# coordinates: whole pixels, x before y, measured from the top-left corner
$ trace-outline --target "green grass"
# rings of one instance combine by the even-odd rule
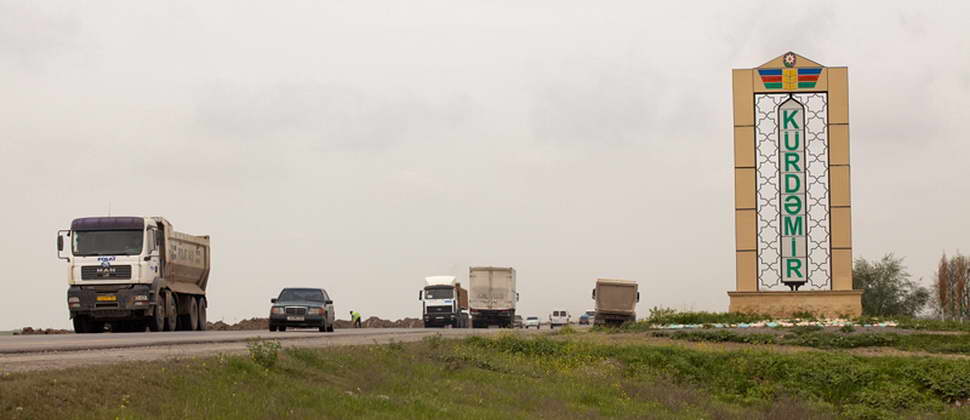
[[[970,355],[970,334],[911,334],[881,333],[861,333],[857,334],[826,332],[810,329],[799,330],[797,326],[791,329],[789,334],[763,334],[739,332],[728,330],[701,330],[672,332],[658,331],[653,332],[652,336],[699,342],[730,342],[750,344],[770,344],[802,346],[825,349],[845,349],[869,347],[888,347],[906,351],[920,351],[934,353]]]
[[[970,321],[948,321],[925,319],[919,319],[904,317],[884,319],[887,321],[892,321],[896,322],[898,328],[919,330],[942,331],[951,331],[970,332]],[[877,318],[860,318],[858,321],[868,323],[876,323],[884,320]]]
[[[704,351],[640,343],[611,345],[577,339],[590,334],[578,333],[546,337],[508,335],[492,338],[474,337],[458,341],[433,338],[420,343],[317,349],[290,348],[280,352],[278,360],[269,369],[242,355],[180,361],[125,364],[19,374],[0,374],[0,418],[91,418],[251,419],[280,418],[552,418],[791,419],[814,418],[897,418],[901,413],[915,415],[970,416],[970,410],[950,408],[951,402],[970,399],[970,362],[924,358],[855,357],[839,353],[809,352],[784,354],[761,351]]]

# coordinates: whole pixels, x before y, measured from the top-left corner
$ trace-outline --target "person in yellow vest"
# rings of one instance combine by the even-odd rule
[[[359,312],[351,310],[350,312],[353,328],[362,328],[361,319],[361,315]]]

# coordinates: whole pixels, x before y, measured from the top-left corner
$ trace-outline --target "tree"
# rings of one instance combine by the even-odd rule
[[[970,258],[959,254],[949,259],[945,253],[941,258],[936,273],[935,292],[934,296],[936,300],[934,305],[940,316],[944,319],[952,319],[965,320],[970,318]]]
[[[920,286],[910,280],[910,275],[903,264],[903,259],[890,253],[877,262],[871,262],[862,258],[856,259],[853,270],[853,288],[863,290],[862,303],[863,314],[870,316],[915,316],[922,311],[930,299],[930,293],[928,289]]]

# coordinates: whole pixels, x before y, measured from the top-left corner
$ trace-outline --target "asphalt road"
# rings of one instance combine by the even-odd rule
[[[247,341],[256,338],[279,340],[283,346],[323,347],[337,345],[353,345],[416,341],[435,334],[440,334],[445,337],[461,337],[473,335],[492,334],[503,330],[493,329],[339,329],[332,333],[321,333],[314,330],[303,331],[271,332],[262,330],[142,333],[124,333],[6,336],[0,336],[0,373],[8,372],[68,368],[78,366],[134,361],[144,361],[206,356],[222,353],[227,354],[245,353]]]

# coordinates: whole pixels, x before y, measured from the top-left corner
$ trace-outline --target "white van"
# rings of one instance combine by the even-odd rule
[[[562,310],[556,310],[549,316],[550,326],[552,328],[559,326],[563,326],[568,325],[571,321],[571,316],[568,311]]]

